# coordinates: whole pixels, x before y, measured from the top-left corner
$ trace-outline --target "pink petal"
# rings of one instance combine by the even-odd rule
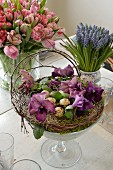
[[[46,39],[42,41],[42,45],[46,48],[54,48],[55,47],[55,43],[54,40],[48,39]]]

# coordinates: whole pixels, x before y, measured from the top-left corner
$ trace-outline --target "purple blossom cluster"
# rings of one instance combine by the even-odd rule
[[[96,25],[92,26],[84,25],[83,23],[79,23],[81,24],[77,26],[77,30],[76,34],[77,42],[81,44],[85,47],[88,47],[88,45],[92,44],[92,48],[97,49],[95,50],[99,50],[105,46],[109,44],[113,41],[113,35],[111,34],[109,34],[109,30],[106,29],[101,27],[95,26]]]
[[[98,87],[91,82],[83,82],[74,75],[74,71],[72,67],[69,65],[63,69],[59,68],[55,68],[53,72],[52,71],[52,76],[49,77],[49,81],[45,82],[42,84],[39,83],[40,91],[35,89],[35,93],[30,97],[29,108],[30,116],[35,115],[37,120],[41,122],[43,122],[46,120],[47,114],[51,113],[52,114],[56,114],[56,110],[60,108],[61,112],[63,109],[65,113],[66,107],[70,107],[73,111],[73,109],[80,111],[85,111],[93,108],[95,106],[92,104],[99,102],[102,98],[103,89],[100,87]],[[20,91],[23,87],[24,88],[26,93],[30,94],[34,88],[35,84],[35,82],[30,74],[28,73],[24,70],[22,70],[21,73],[23,78],[23,82],[21,86],[19,87]],[[46,87],[46,90],[44,91],[43,87]],[[69,97],[64,97],[64,96],[68,96]],[[53,90],[57,89],[56,90],[56,91]]]

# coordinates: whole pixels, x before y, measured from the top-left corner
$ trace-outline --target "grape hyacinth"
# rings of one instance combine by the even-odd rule
[[[84,47],[88,47],[88,45],[92,44],[92,47],[96,49],[97,50],[101,49],[102,48],[108,44],[112,42],[113,38],[113,36],[109,34],[109,30],[108,30],[104,28],[95,26],[95,25],[93,26],[83,25],[81,22],[80,26],[77,26],[77,32],[76,36],[77,38],[77,42],[78,42],[84,46]]]
[[[61,44],[66,50],[70,52],[73,57],[78,64],[79,69],[85,72],[94,72],[100,69],[102,64],[110,57],[113,56],[113,44],[112,46],[113,38],[113,34],[110,34],[108,30],[104,28],[96,26],[96,25],[93,26],[81,23],[77,26],[77,30],[74,38],[68,38],[68,37],[65,33],[64,35],[67,41],[62,44]]]

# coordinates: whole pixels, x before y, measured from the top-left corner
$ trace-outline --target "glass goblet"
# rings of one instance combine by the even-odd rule
[[[16,162],[11,166],[10,170],[41,170],[41,168],[38,163],[32,160],[28,159],[22,159],[24,160],[20,160]]]
[[[95,83],[99,86],[103,88],[104,90],[103,96],[105,100],[105,107],[108,103],[110,98],[111,95],[112,97],[113,89],[113,81],[111,79],[103,77],[101,77],[94,82]]]
[[[49,165],[56,168],[66,168],[70,167],[74,165],[80,160],[82,153],[81,149],[79,145],[74,139],[75,139],[83,134],[89,130],[95,123],[93,125],[85,129],[78,132],[74,132],[65,134],[54,133],[52,132],[44,131],[44,135],[47,139],[48,138],[43,144],[41,148],[41,155],[44,161]]]

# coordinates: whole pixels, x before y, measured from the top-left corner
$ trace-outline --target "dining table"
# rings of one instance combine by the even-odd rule
[[[113,99],[111,95],[110,101],[108,104],[107,108],[103,117],[102,120],[101,120],[85,133],[79,137],[75,139],[79,144],[81,148],[82,152],[82,154],[81,159],[73,166],[65,169],[70,170],[113,170]],[[25,131],[21,131],[21,118],[16,112],[14,109],[13,105],[11,103],[10,91],[8,91],[0,87],[0,133],[3,132],[11,134],[14,138],[14,161],[15,161],[23,159],[31,159],[37,162],[41,166],[42,170],[56,170],[56,168],[50,166],[45,163],[41,156],[40,152],[42,144],[48,139],[44,136],[39,139],[38,140],[34,138],[32,129],[29,125],[27,121],[25,121],[26,127],[29,133],[27,134],[23,132]],[[50,53],[49,53],[44,56],[40,56],[40,63],[48,65],[52,65],[60,67],[65,67],[68,63],[69,65],[69,61],[63,58],[62,56]],[[104,68],[100,69],[101,73],[101,76],[113,80],[113,72],[110,71]],[[44,68],[41,72],[42,75],[45,75],[45,71]],[[61,49],[58,42],[57,46],[55,47],[61,50]],[[57,169],[61,170],[60,168]]]

